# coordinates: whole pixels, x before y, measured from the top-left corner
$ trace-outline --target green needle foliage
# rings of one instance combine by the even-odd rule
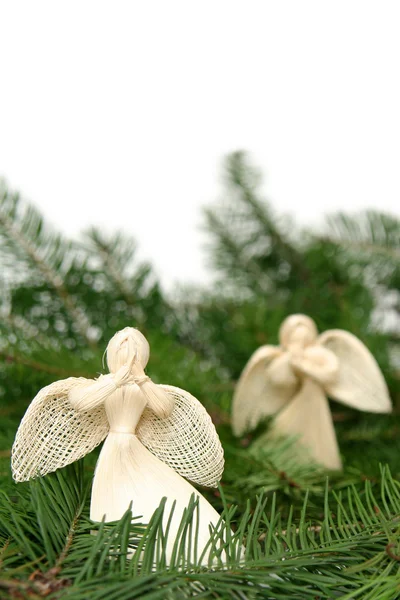
[[[312,498],[305,494],[298,521],[294,522],[292,510],[286,519],[277,510],[276,497],[265,494],[255,498],[253,509],[250,500],[239,518],[237,507],[223,503],[221,524],[210,534],[208,566],[203,564],[203,555],[196,555],[196,516],[199,504],[193,499],[183,516],[170,564],[166,563],[165,546],[169,525],[162,526],[164,507],[163,501],[147,525],[133,519],[129,509],[119,522],[94,524],[88,520],[87,487],[81,462],[45,478],[32,482],[12,497],[2,493],[0,497],[1,525],[0,529],[2,574],[0,586],[6,597],[37,598],[45,596],[77,599],[184,598],[334,598],[396,598],[399,588],[398,543],[400,500],[400,487],[386,467],[375,484],[367,481],[359,492],[354,486],[337,493],[326,488],[323,497],[323,511],[319,520],[309,521],[308,508]]]
[[[398,409],[400,392],[399,320],[400,222],[396,217],[375,212],[329,215],[323,232],[304,230],[273,209],[261,194],[261,177],[242,152],[226,157],[224,196],[204,213],[208,258],[214,277],[213,286],[165,294],[152,266],[137,261],[135,240],[121,231],[110,237],[92,228],[74,243],[52,230],[36,209],[2,185],[0,189],[0,457],[0,598],[66,598],[77,600],[221,598],[238,600],[271,599],[321,600],[326,599],[395,600],[400,597],[400,418]],[[117,523],[92,523],[89,518],[90,487],[98,450],[69,467],[25,484],[13,484],[10,472],[10,451],[18,424],[32,398],[45,384],[71,376],[95,377],[106,371],[101,362],[107,342],[116,331],[128,325],[139,327],[150,341],[151,351],[148,373],[154,381],[183,387],[199,398],[211,414],[224,447],[226,466],[219,490],[199,489],[223,516],[217,528],[211,532],[207,554],[201,557],[196,539],[198,504],[193,497],[182,519],[171,562],[167,564],[165,550],[169,532],[162,501],[149,523],[142,522],[133,505]],[[392,415],[366,415],[333,403],[331,407],[344,465],[343,473],[330,473],[301,454],[295,439],[270,439],[267,422],[239,441],[233,437],[230,426],[230,408],[235,382],[251,353],[261,344],[276,344],[279,325],[288,313],[303,312],[314,318],[320,330],[343,327],[361,338],[376,357],[386,377],[395,408]]]

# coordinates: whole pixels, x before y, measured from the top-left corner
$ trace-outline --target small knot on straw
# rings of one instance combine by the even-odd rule
[[[142,376],[144,377],[136,377],[134,380],[135,383],[140,386],[141,385],[146,382],[151,381],[150,377],[146,376]]]

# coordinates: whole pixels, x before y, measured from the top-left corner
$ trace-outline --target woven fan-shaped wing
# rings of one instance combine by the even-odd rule
[[[330,397],[340,402],[360,410],[381,413],[391,412],[391,403],[387,387],[381,371],[375,359],[363,343],[351,333],[343,330],[329,330],[320,335],[317,342],[335,354],[339,363],[339,372],[336,381],[324,388]]]
[[[70,378],[55,382],[41,390],[30,404],[18,428],[12,451],[11,463],[13,478],[17,481],[25,481],[38,476],[42,476],[61,468],[81,458],[87,454],[103,441],[109,430],[109,425],[103,405],[91,411],[78,412],[73,408],[68,399],[68,393],[76,385],[81,385],[87,381],[89,385],[94,382],[81,378]]]
[[[291,368],[289,361],[290,357],[288,353],[284,353],[279,347],[265,345],[256,350],[250,358],[240,377],[235,390],[232,407],[232,426],[234,434],[238,436],[247,431],[254,429],[263,418],[274,414],[284,407],[297,390],[298,382]]]
[[[161,385],[160,387],[169,395],[173,397],[175,404],[171,416],[165,419],[158,418],[150,409],[145,409],[136,430],[137,436],[149,451],[183,477],[191,481],[207,487],[216,487],[222,476],[224,465],[223,450],[217,433],[209,415],[203,406],[197,399],[187,392],[174,386]]]

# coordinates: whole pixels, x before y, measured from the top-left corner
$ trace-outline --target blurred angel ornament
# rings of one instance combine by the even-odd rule
[[[128,327],[116,333],[107,346],[107,361],[110,373],[95,380],[73,377],[52,384],[41,390],[31,403],[18,429],[12,451],[12,470],[15,481],[23,481],[52,472],[85,456],[106,438],[97,463],[92,488],[90,516],[93,521],[112,521],[120,519],[132,503],[133,516],[142,516],[142,522],[148,522],[163,497],[167,498],[164,517],[166,523],[173,501],[177,501],[170,526],[166,553],[168,561],[184,509],[188,506],[192,493],[199,499],[198,547],[201,551],[210,537],[209,524],[216,525],[221,518],[214,508],[183,477],[201,485],[215,487],[222,476],[224,462],[222,446],[210,417],[198,400],[185,391],[172,386],[154,384],[144,372],[149,356],[149,345],[146,339],[138,330]]]
[[[311,451],[313,457],[328,469],[339,470],[342,465],[327,396],[344,404],[360,410],[379,413],[391,412],[391,404],[386,384],[380,369],[373,356],[361,341],[349,332],[342,330],[329,330],[319,335],[314,321],[306,315],[291,315],[283,321],[279,333],[280,346],[263,345],[253,354],[243,371],[237,385],[233,399],[232,422],[234,434],[238,436],[255,428],[261,419],[279,412],[272,424],[273,434],[298,436],[300,442]]]

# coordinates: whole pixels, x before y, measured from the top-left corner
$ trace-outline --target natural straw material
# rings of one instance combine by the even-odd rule
[[[104,440],[110,430],[104,406],[99,406],[91,411],[78,412],[72,406],[68,398],[69,392],[76,386],[89,383],[85,378],[71,378],[55,382],[40,391],[30,405],[20,424],[12,451],[12,470],[14,479],[19,482],[28,480],[39,475],[43,476],[80,459],[90,452]]]
[[[43,476],[80,459],[90,452],[104,440],[110,428],[105,409],[103,405],[98,406],[92,410],[79,412],[72,407],[68,397],[74,386],[91,385],[85,378],[69,378],[54,383],[42,389],[32,402],[20,425],[12,453],[12,468],[14,480],[21,482],[39,476]],[[174,408],[170,416],[165,419],[158,418],[151,409],[145,408],[136,430],[136,435],[146,448],[180,475],[193,482],[208,487],[216,487],[222,476],[224,465],[223,451],[210,417],[201,403],[186,391],[172,386],[160,385],[174,403]]]
[[[340,469],[342,465],[328,402],[326,396],[360,410],[381,413],[391,412],[391,404],[386,384],[378,365],[370,352],[360,340],[350,333],[342,330],[331,330],[319,335],[314,320],[304,315],[292,315],[283,322],[279,332],[280,346],[264,346],[258,349],[249,360],[238,382],[233,400],[232,423],[234,433],[238,436],[249,430],[254,429],[263,418],[279,412],[272,425],[272,431],[280,435],[295,435],[310,450],[317,461],[331,469]]]
[[[22,481],[51,472],[83,457],[106,438],[99,457],[93,482],[90,513],[93,520],[118,520],[131,505],[134,516],[140,516],[147,523],[163,498],[167,498],[165,519],[175,502],[175,510],[169,526],[171,540],[167,542],[167,559],[172,551],[174,536],[178,531],[181,518],[193,495],[198,496],[200,509],[198,534],[199,552],[208,542],[210,525],[215,527],[220,519],[218,513],[183,477],[204,486],[216,486],[222,475],[224,463],[222,446],[210,417],[198,400],[185,391],[171,386],[155,385],[144,372],[149,356],[149,346],[143,335],[133,328],[126,328],[115,335],[107,346],[107,358],[110,374],[101,376],[96,380],[72,378],[56,382],[40,391],[29,407],[19,427],[12,452],[12,469],[15,480]]]
[[[136,431],[138,437],[148,450],[180,475],[193,482],[208,487],[217,487],[218,483],[222,476],[224,465],[223,451],[210,417],[205,409],[198,400],[185,391],[175,387],[162,385],[162,389],[166,391],[167,395],[173,397],[175,403],[172,414],[167,419],[161,419],[149,410],[145,409]]]

